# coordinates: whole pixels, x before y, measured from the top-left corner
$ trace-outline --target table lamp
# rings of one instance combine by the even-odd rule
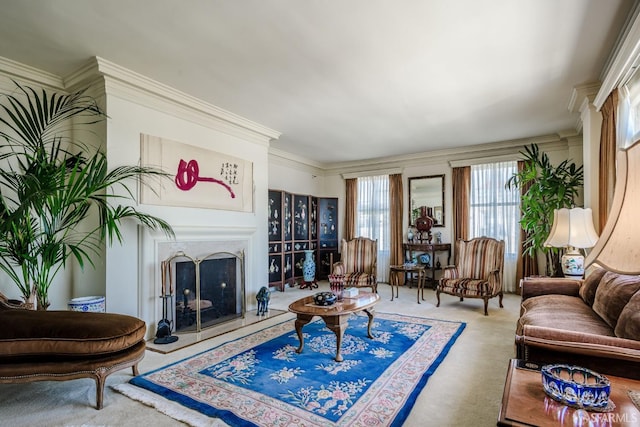
[[[590,252],[586,260],[586,265],[596,264],[610,271],[628,275],[640,275],[640,220],[638,216],[640,209],[640,151],[640,139],[630,146],[619,150],[616,163],[616,181],[614,195],[610,212],[606,224],[596,245]]]
[[[571,209],[563,208],[554,210],[554,219],[551,232],[544,245],[548,247],[561,247],[566,249],[561,261],[563,272],[565,277],[580,278],[584,276],[584,256],[580,253],[579,249],[590,248],[594,246],[599,239],[593,227],[592,214],[592,209],[574,208]]]

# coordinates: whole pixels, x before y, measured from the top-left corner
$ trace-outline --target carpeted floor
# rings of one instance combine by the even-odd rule
[[[466,322],[467,327],[420,394],[403,426],[494,426],[497,419],[508,362],[514,355],[514,333],[519,310],[520,297],[516,295],[505,295],[505,309],[498,308],[497,298],[489,302],[489,317],[482,314],[482,300],[466,300],[461,303],[455,297],[443,295],[441,307],[435,308],[435,291],[427,290],[423,304],[416,304],[416,289],[401,288],[399,298],[391,302],[391,291],[389,285],[379,284],[382,300],[376,307],[377,311]],[[95,386],[92,380],[83,379],[63,382],[45,382],[26,384],[0,384],[0,426],[147,426],[162,427],[179,425],[176,420],[114,391],[109,387],[129,382],[131,378],[130,370],[124,370],[108,377],[103,410],[95,410]],[[287,314],[168,354],[148,352],[140,367],[141,373],[148,372],[277,323],[292,315]],[[318,291],[287,288],[285,293],[273,292],[270,307],[286,310],[289,302]],[[319,290],[328,290],[327,282],[322,282]],[[209,419],[209,425],[225,425]]]
[[[219,418],[233,426],[258,425],[352,426],[381,425],[400,426],[412,408],[416,398],[464,329],[464,323],[378,312],[373,322],[371,338],[367,337],[368,317],[363,314],[351,316],[341,345],[344,362],[335,362],[336,337],[319,318],[303,328],[306,344],[302,354],[297,354],[298,338],[294,330],[294,320],[289,320],[221,345],[181,361],[132,379],[130,383],[139,387],[137,393],[151,392],[207,415]],[[125,388],[125,395],[136,399],[135,392]]]

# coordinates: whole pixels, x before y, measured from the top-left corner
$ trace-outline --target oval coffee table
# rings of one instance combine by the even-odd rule
[[[343,358],[341,354],[341,345],[343,336],[349,322],[347,322],[349,315],[357,312],[364,311],[369,317],[367,333],[369,338],[374,338],[371,334],[371,329],[373,318],[373,307],[380,299],[379,295],[371,293],[361,293],[356,296],[351,298],[345,298],[330,306],[319,306],[314,303],[313,296],[308,296],[291,303],[287,309],[296,314],[295,328],[299,339],[300,344],[296,352],[301,353],[304,346],[304,340],[302,332],[302,327],[311,321],[314,316],[318,316],[322,318],[328,328],[335,333],[337,340],[336,346],[337,346],[335,361],[342,362]]]

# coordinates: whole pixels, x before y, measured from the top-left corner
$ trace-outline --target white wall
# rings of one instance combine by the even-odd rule
[[[199,101],[109,63],[99,60],[82,79],[104,87],[106,109],[109,117],[106,129],[106,150],[110,168],[122,165],[131,165],[140,163],[140,134],[147,134],[207,149],[252,162],[253,168],[253,212],[245,212],[166,206],[138,205],[139,210],[162,218],[178,230],[190,230],[188,235],[196,241],[199,236],[192,230],[215,230],[221,236],[228,236],[226,229],[239,230],[248,243],[245,259],[246,300],[248,308],[252,308],[258,289],[267,284],[267,215],[268,173],[268,140],[278,133],[252,123]],[[148,232],[141,232],[133,221],[122,226],[123,245],[115,244],[105,250],[105,288],[107,311],[133,315],[142,318],[152,331],[158,318],[160,284],[158,275],[153,273],[157,266],[155,257],[145,252],[143,245]],[[142,289],[154,289],[156,293],[143,292]]]
[[[282,162],[270,155],[269,160],[268,183],[268,189],[281,190],[297,194],[303,194],[321,197],[335,197],[335,195],[325,194],[324,187],[324,178],[318,171],[313,168],[300,163],[290,162]]]
[[[266,217],[267,195],[267,147],[200,125],[193,123],[119,97],[107,94],[108,113],[110,117],[108,124],[108,156],[111,167],[127,164],[135,164],[139,161],[140,133],[149,134],[212,150],[252,162],[255,189],[254,212],[249,213],[208,209],[150,206],[140,206],[144,211],[163,218],[173,226],[180,227],[239,227],[255,229],[254,237],[257,248],[267,248]],[[125,244],[113,246],[107,250],[107,310],[139,315],[141,301],[137,301],[137,286],[139,253],[138,230],[134,224],[129,224],[124,233]],[[248,297],[255,294],[260,287],[266,284],[266,269],[258,266],[266,266],[268,262],[266,251],[257,250],[247,254],[246,275],[246,288]],[[140,269],[149,267],[142,264]]]

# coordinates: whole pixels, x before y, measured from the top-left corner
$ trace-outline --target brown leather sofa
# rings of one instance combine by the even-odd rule
[[[570,363],[586,367],[602,373],[640,379],[640,276],[629,276],[606,271],[596,267],[583,281],[561,278],[527,278],[521,282],[522,296],[521,314],[517,324],[516,338],[517,358],[544,363]]]
[[[138,375],[138,363],[144,357],[146,324],[141,320],[130,316],[106,313],[87,313],[71,311],[39,311],[23,309],[9,301],[0,293],[0,375],[0,383],[17,383],[39,381],[59,381],[83,378],[93,378],[96,383],[96,409],[102,409],[105,380],[111,373],[131,366],[134,375]]]

